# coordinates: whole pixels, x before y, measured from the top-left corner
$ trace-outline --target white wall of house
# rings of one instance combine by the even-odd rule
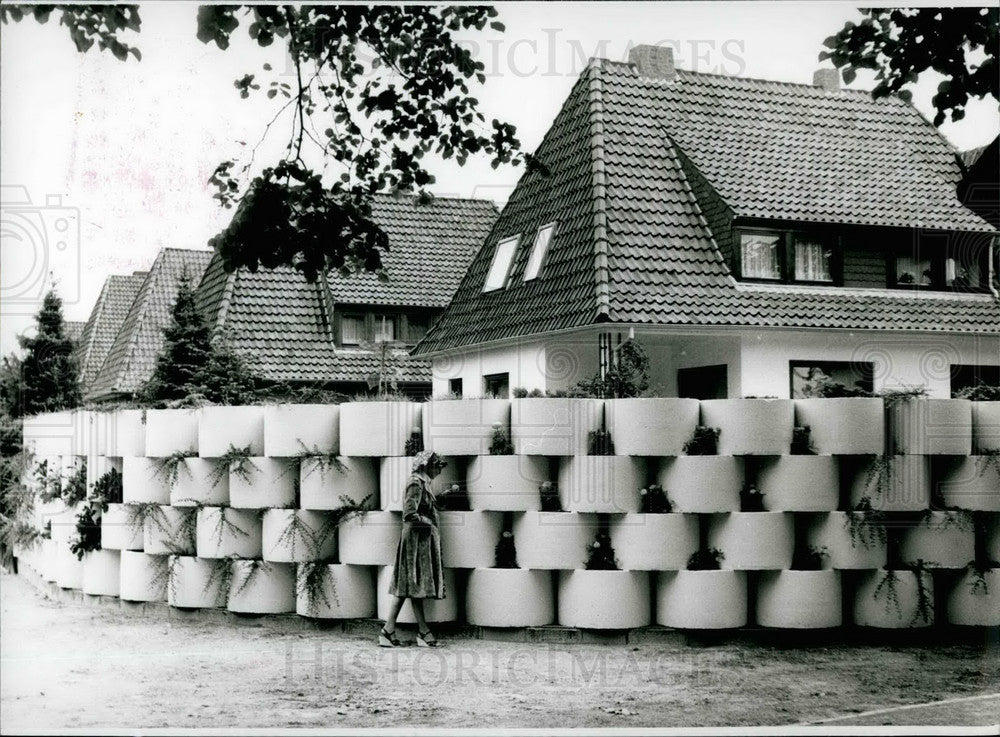
[[[473,348],[462,353],[432,358],[432,392],[434,396],[448,394],[451,379],[462,378],[463,395],[467,397],[484,396],[484,376],[505,373],[509,374],[509,385],[511,389],[518,387],[546,389],[545,371],[548,349],[543,343],[526,341],[494,348]]]

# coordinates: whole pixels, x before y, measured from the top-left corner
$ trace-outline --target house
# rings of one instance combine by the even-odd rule
[[[425,204],[410,196],[376,195],[371,217],[388,234],[389,250],[382,259],[389,278],[384,281],[367,272],[345,277],[334,273],[311,284],[291,266],[252,272],[244,268],[226,274],[220,256],[213,256],[198,289],[198,305],[215,332],[244,361],[256,376],[266,381],[320,386],[349,394],[366,392],[380,374],[393,380],[400,391],[417,396],[430,393],[430,362],[408,358],[408,349],[415,345],[443,310],[498,215],[494,204],[486,200],[437,198]]]
[[[868,92],[839,89],[836,70],[821,70],[811,86],[677,70],[669,48],[635,47],[628,63],[594,59],[580,76],[535,154],[551,172],[523,175],[443,315],[413,352],[434,365],[434,392],[507,395],[514,387],[560,389],[589,377],[614,360],[616,346],[634,335],[651,356],[650,382],[661,395],[694,397],[797,396],[819,375],[870,388],[923,384],[940,397],[1000,367],[1000,304],[991,253],[997,249],[997,230],[955,196],[962,172],[954,150],[914,108],[896,97],[874,100]]]
[[[75,343],[79,341],[85,328],[86,323],[82,321],[64,321],[64,331],[67,338]]]
[[[87,383],[84,400],[103,402],[132,398],[152,375],[164,344],[163,330],[170,324],[171,312],[181,279],[186,278],[193,284],[197,284],[212,256],[212,251],[164,248],[159,253],[149,271],[143,277],[141,272],[121,279],[132,280],[142,277],[142,282],[129,306],[103,361],[93,380]],[[109,309],[118,315],[118,306],[127,299],[125,293],[132,284],[131,280],[127,285],[123,282],[115,282],[121,289],[122,300]],[[94,311],[100,307],[100,298]]]

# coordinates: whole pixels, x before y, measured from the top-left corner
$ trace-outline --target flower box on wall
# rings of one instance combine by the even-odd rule
[[[336,530],[329,515],[322,512],[286,509],[270,509],[263,513],[262,530],[262,556],[265,561],[288,563],[294,563],[328,559],[336,553]]]
[[[403,456],[381,458],[379,476],[379,505],[382,510],[402,511],[406,488],[412,473],[413,457]],[[446,458],[448,464],[432,482],[434,492],[438,494],[446,490],[453,484],[458,482],[458,469],[454,459]]]
[[[442,511],[438,513],[443,565],[452,568],[486,568],[494,565],[495,555],[495,548],[502,531],[502,512],[468,511]]]
[[[900,542],[900,557],[905,564],[914,565],[921,559],[928,568],[962,568],[975,557],[974,525],[971,513],[960,511],[928,511],[919,523],[902,531]]]
[[[420,430],[421,404],[414,402],[376,401],[371,402],[357,401],[340,405],[340,452],[347,456],[401,456],[405,454],[405,445],[414,429]]]
[[[563,570],[558,573],[557,620],[560,625],[592,629],[627,629],[646,626],[650,623],[651,617],[649,573],[645,571],[629,570]]]
[[[813,512],[832,511],[838,509],[840,489],[838,460],[832,456],[808,455],[789,455],[762,459],[758,467],[757,488],[763,495],[763,507],[769,511]]]
[[[571,569],[582,568],[585,562],[588,546],[593,542],[597,527],[597,519],[595,514],[567,512],[541,512],[529,511],[514,516],[513,530],[519,565],[525,568],[545,570]]]
[[[88,551],[83,558],[82,589],[85,594],[117,597],[120,593],[121,552],[117,550],[101,550]]]
[[[520,398],[511,400],[511,438],[516,454],[525,455],[558,456],[587,455],[590,432],[600,428],[603,400],[586,398],[539,398]]]
[[[967,570],[962,576],[956,579],[948,595],[946,606],[947,621],[953,625],[983,627],[1000,627],[1000,569],[991,568],[980,571]]]
[[[198,458],[185,458],[178,464],[176,478],[170,489],[170,504],[174,506],[192,506],[196,505],[215,506],[225,506],[229,504],[229,474],[223,461]]]
[[[113,434],[108,443],[108,455],[120,457],[133,457],[144,456],[146,452],[146,437],[145,410],[134,409],[117,410],[114,414],[114,423]]]
[[[471,509],[477,510],[514,511],[540,510],[541,506],[539,486],[549,479],[549,465],[546,457],[509,455],[484,455],[472,458],[467,469],[467,486]]]
[[[180,409],[161,409],[157,410],[146,410],[145,441],[145,457],[169,457],[177,454],[196,455],[198,450],[198,415],[196,410]]]
[[[818,550],[825,549],[827,561],[832,568],[843,570],[874,569],[883,567],[887,561],[887,540],[884,528],[868,514],[863,512],[837,512],[814,515],[810,520],[806,532],[808,545]]]
[[[271,457],[295,457],[307,452],[317,452],[321,454],[339,454],[340,405],[312,404],[299,405],[269,405],[264,407],[264,450],[263,455]]]
[[[472,456],[489,454],[494,425],[500,425],[506,433],[510,420],[510,401],[505,399],[457,399],[453,400],[432,401],[424,404],[422,414],[424,443],[427,449],[446,456]]]
[[[157,512],[146,516],[143,522],[143,552],[153,555],[195,555],[196,509],[189,507],[160,506]]]
[[[716,513],[740,510],[740,492],[744,483],[744,460],[740,457],[703,455],[699,456],[681,456],[663,460],[657,481],[667,494],[674,512],[703,513]]]
[[[295,505],[296,480],[299,474],[298,460],[294,459],[251,457],[244,464],[237,461],[231,462],[229,477],[229,502],[231,507],[245,509],[287,508]]]
[[[641,456],[677,456],[682,454],[684,445],[693,435],[699,419],[699,400],[683,398],[619,398],[606,400],[605,406],[608,426],[615,444],[615,452],[620,455]]]
[[[841,574],[836,570],[786,570],[782,571],[768,571],[761,573],[757,590],[756,619],[758,624],[765,627],[796,629],[813,629],[839,627],[842,623],[842,597]]]
[[[394,563],[402,526],[400,513],[388,511],[370,511],[342,520],[338,529],[338,558],[341,563],[347,564],[373,566],[386,566]]]
[[[376,595],[374,571],[373,567],[337,564],[328,564],[315,571],[314,575],[319,577],[315,584],[315,590],[303,585],[302,565],[298,573],[296,612],[302,616],[321,619],[370,618],[376,615]]]
[[[242,449],[249,448],[249,454],[253,456],[264,456],[264,408],[260,406],[209,406],[201,408],[198,414],[198,455],[203,458],[216,458],[225,456],[231,448]]]
[[[294,612],[296,608],[296,567],[292,564],[264,562],[257,560],[232,560],[232,575],[227,603],[227,607],[231,612],[254,614],[266,614]]]
[[[225,558],[233,556],[248,559],[260,558],[262,553],[262,525],[259,513],[254,510],[245,510],[220,507],[204,507],[197,510],[196,541],[196,550],[199,558]]]
[[[790,453],[794,422],[794,405],[792,400],[772,399],[721,399],[717,400],[701,400],[700,425],[719,428],[718,451],[720,455],[784,455]]]
[[[224,578],[217,574],[218,565],[228,565],[228,563],[187,556],[173,556],[170,562],[171,570],[168,592],[168,603],[172,606],[180,608],[219,608],[226,605],[227,593],[223,588]]]
[[[953,455],[970,455],[972,450],[972,404],[969,400],[957,399],[913,398],[892,403],[887,410],[891,447],[896,454]]]
[[[933,581],[930,573],[922,571],[918,582],[918,573],[908,570],[889,571],[877,570],[865,574],[856,589],[853,611],[855,624],[860,626],[892,629],[930,626],[934,620],[933,604],[934,600]]]
[[[496,628],[545,626],[555,622],[555,597],[552,573],[546,570],[511,569],[489,568],[483,567],[470,570],[467,584],[465,600],[466,620],[471,624]]]
[[[873,509],[885,512],[898,512],[921,511],[929,507],[931,490],[928,458],[923,455],[843,458],[841,462],[841,475],[849,474],[851,507],[857,506],[864,499],[868,499]]]
[[[645,460],[628,456],[573,456],[560,459],[558,489],[562,510],[581,512],[610,513],[638,512],[641,504],[640,490],[645,480]]]
[[[879,398],[847,397],[843,398],[795,399],[795,426],[806,426],[810,428],[810,438],[815,453],[823,455],[882,455],[885,449],[885,413],[883,400]]]
[[[143,520],[132,511],[127,504],[109,504],[107,510],[102,513],[101,520],[101,544],[103,549],[124,550],[143,550],[144,542]]]
[[[457,620],[458,616],[458,592],[456,587],[454,571],[449,568],[443,568],[443,575],[445,598],[441,599],[424,599],[425,618],[428,623],[449,622]],[[394,597],[389,594],[389,587],[392,579],[393,565],[379,568],[376,587],[377,605],[377,617],[382,620],[386,619]],[[397,618],[397,623],[407,625],[416,623],[412,610],[411,601],[407,600],[403,606]]]
[[[142,552],[125,551],[121,552],[120,586],[120,598],[127,601],[159,602],[167,600],[167,589],[169,581],[169,558],[161,555],[150,555]]]
[[[791,568],[794,546],[794,523],[792,514],[777,512],[733,512],[725,514],[712,515],[708,522],[708,547],[719,549],[725,557],[721,563],[722,568],[736,570],[778,570]]]
[[[71,551],[68,543],[60,543],[56,549],[55,564],[55,584],[64,589],[81,589],[83,578],[83,562]]]
[[[610,524],[610,536],[612,546],[616,552],[620,567],[625,570],[677,570],[685,568],[689,557],[698,549],[699,528],[697,515],[672,513],[660,514],[631,513],[612,517]]]
[[[678,570],[659,573],[657,577],[656,622],[661,625],[680,629],[709,630],[738,628],[746,625],[748,601],[747,575],[744,571],[722,570]]]
[[[354,504],[360,504],[367,499],[366,505],[374,507],[378,502],[379,493],[378,478],[372,459],[367,457],[353,458],[339,457],[335,464],[325,458],[302,457],[300,461],[300,507],[304,509],[317,510],[333,510],[345,506],[345,499]]]
[[[1000,401],[979,401],[972,403],[971,409],[973,441],[975,452],[983,454],[1000,451]]]
[[[170,487],[169,480],[158,459],[139,457],[123,457],[122,480],[123,499],[125,503],[149,503],[166,505],[170,503]]]
[[[974,455],[964,457],[944,458],[940,459],[942,474],[940,489],[946,506],[976,511],[1000,511],[1000,455]]]

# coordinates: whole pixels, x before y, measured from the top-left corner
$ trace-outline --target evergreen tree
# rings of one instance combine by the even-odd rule
[[[19,417],[80,406],[82,400],[78,366],[73,355],[74,343],[65,333],[61,299],[51,289],[45,296],[39,312],[36,316],[36,334],[32,336],[18,336],[19,343],[26,352],[20,366],[19,397],[9,403],[12,416]],[[7,396],[9,388],[4,386],[5,401],[11,401]]]

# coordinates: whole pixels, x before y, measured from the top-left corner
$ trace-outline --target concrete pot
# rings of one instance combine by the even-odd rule
[[[58,569],[58,544],[55,540],[49,539],[43,539],[41,543],[40,562],[38,571],[43,581],[50,582],[55,582]]]
[[[606,400],[606,413],[608,426],[614,442],[616,454],[635,456],[682,456],[684,445],[692,436],[698,423],[700,409],[698,400],[683,398],[620,398]]]
[[[849,474],[851,507],[857,506],[865,496],[869,499],[874,510],[886,512],[922,511],[930,506],[930,477],[928,459],[922,455],[898,456],[888,456],[884,466],[880,466],[881,461],[874,457],[862,457],[843,460],[840,474]]]
[[[376,612],[376,596],[374,571],[373,567],[335,564],[329,564],[322,567],[322,592],[312,598],[302,583],[302,566],[299,567],[296,601],[296,611],[300,616],[321,619],[373,618]]]
[[[562,510],[579,512],[610,513],[638,512],[641,504],[639,492],[645,481],[645,463],[644,459],[625,456],[573,456],[560,459],[558,490]]]
[[[296,608],[296,566],[289,564],[275,563],[247,560],[234,560],[231,564],[233,568],[227,607],[231,612],[254,614],[269,614],[294,612]]]
[[[262,527],[262,544],[263,560],[272,562],[293,563],[307,562],[332,558],[336,553],[336,527],[332,525],[330,515],[322,512],[286,509],[272,509],[264,512]]]
[[[853,610],[855,624],[860,626],[893,629],[930,626],[934,622],[933,605],[934,597],[932,576],[926,572],[922,572],[923,587],[927,597],[931,603],[931,610],[923,617],[919,611],[919,590],[917,573],[907,570],[894,571],[876,570],[864,575],[856,590]],[[891,592],[889,580],[890,574],[896,574],[895,595]]]
[[[297,405],[270,405],[263,407],[264,417],[264,450],[263,455],[271,457],[294,457],[307,453],[334,454],[339,453],[340,405],[312,404],[299,404]]]
[[[199,558],[219,558],[236,557],[248,559],[259,559],[262,555],[262,524],[259,514],[252,510],[212,507],[204,507],[197,510],[196,549]]]
[[[985,548],[987,557],[991,560],[996,560],[1000,561],[1000,514],[994,513],[990,513],[986,518],[986,530],[985,534],[986,540]]]
[[[194,555],[196,551],[196,512],[194,508],[178,508],[170,506],[161,506],[158,513],[147,517],[143,524],[143,549],[145,553],[153,555]]]
[[[198,450],[198,415],[196,410],[182,409],[160,409],[156,410],[146,410],[146,425],[145,434],[146,446],[144,455],[150,457],[168,457],[176,454],[196,455]]]
[[[170,490],[170,505],[175,506],[192,506],[196,505],[213,506],[228,506],[230,502],[229,487],[229,474],[222,461],[212,459],[192,458],[184,458],[178,467],[176,479]]]
[[[931,455],[970,455],[972,451],[972,402],[961,399],[916,398],[897,402],[887,408],[891,447],[894,453],[906,455],[914,454]]]
[[[402,511],[405,491],[412,473],[413,458],[407,456],[382,458],[379,467],[379,505],[381,510],[396,511]],[[435,494],[439,494],[449,489],[451,485],[458,482],[458,471],[454,459],[444,458],[449,463],[434,480],[432,485]]]
[[[763,572],[759,578],[757,593],[756,620],[760,626],[787,629],[814,629],[838,627],[842,624],[842,597],[841,574],[835,570],[786,570]]]
[[[994,451],[1000,451],[1000,401],[986,401],[982,402],[972,402],[971,410],[972,418],[972,430],[975,452],[985,454]]]
[[[625,570],[677,570],[685,568],[689,557],[698,549],[699,528],[697,516],[688,514],[651,514],[634,513],[614,516],[610,523],[611,544],[615,551],[621,568]]]
[[[296,481],[299,475],[298,461],[294,459],[283,459],[260,457],[252,457],[244,466],[245,474],[237,471],[238,463],[234,462],[230,465],[229,482],[229,502],[231,507],[244,509],[290,508],[296,504]]]
[[[584,513],[564,512],[539,512],[529,511],[514,516],[513,529],[519,565],[524,568],[546,570],[573,569],[583,568],[587,557],[587,548],[594,540],[597,529],[597,515]]]
[[[83,559],[82,588],[84,594],[119,597],[120,592],[121,552],[116,550],[97,550],[86,553]]]
[[[168,570],[169,560],[167,556],[151,555],[142,552],[124,551],[121,553],[120,584],[120,599],[127,601],[158,602],[167,600],[167,593],[169,578]]]
[[[445,599],[424,599],[425,617],[428,623],[447,622],[455,621],[458,617],[457,603],[458,599],[453,569],[445,568],[443,572],[444,577]],[[388,592],[392,576],[392,565],[379,568],[376,588],[377,608],[377,618],[384,621],[387,617],[393,598]],[[398,624],[410,625],[416,622],[412,609],[411,603],[408,599],[403,606],[397,619]]]
[[[58,542],[67,543],[74,539],[76,532],[77,515],[79,511],[79,505],[68,506],[60,501],[54,504],[51,511],[46,512],[45,521],[51,521],[51,537]]]
[[[423,406],[422,418],[424,443],[427,449],[446,456],[476,456],[488,454],[495,425],[499,425],[505,433],[509,431],[510,417],[510,402],[505,399],[459,399],[427,402]]]
[[[502,513],[477,511],[442,511],[438,513],[443,565],[450,568],[489,568],[495,564],[495,548],[502,532]]]
[[[701,513],[712,513],[736,511],[740,510],[740,492],[744,483],[744,462],[742,458],[730,456],[681,456],[663,460],[657,481],[666,492],[674,512]]]
[[[778,570],[791,568],[794,546],[794,526],[792,514],[776,512],[733,512],[726,514],[712,515],[708,522],[708,548],[718,548],[725,556],[721,564],[722,569],[741,570]]]
[[[900,541],[900,557],[908,565],[913,565],[923,559],[925,566],[932,568],[964,568],[975,556],[974,526],[971,514],[959,511],[955,512],[928,511],[920,523],[903,530]]]
[[[549,469],[547,458],[537,456],[504,456],[484,455],[472,458],[467,469],[467,486],[471,509],[477,510],[512,511],[538,511],[541,507],[539,486],[548,479]]]
[[[970,456],[941,459],[942,475],[940,489],[946,506],[975,511],[1000,511],[1000,457],[989,455],[974,455]]]
[[[340,452],[347,456],[405,456],[405,445],[413,430],[421,428],[421,404],[414,402],[377,401],[368,402],[349,402],[340,406]]]
[[[982,577],[971,571],[967,571],[955,581],[948,595],[946,606],[947,620],[951,625],[985,627],[1000,627],[1000,569],[993,568],[983,572]]]
[[[590,432],[600,429],[603,400],[586,398],[522,398],[511,400],[511,438],[517,455],[566,456],[586,456],[588,449]]]
[[[839,504],[839,463],[833,456],[808,455],[789,455],[762,459],[758,467],[757,488],[763,495],[763,507],[769,511],[812,512],[835,511]]]
[[[114,426],[113,435],[109,440],[108,455],[120,457],[136,457],[145,455],[146,447],[146,437],[145,410],[135,409],[117,410],[114,414]]]
[[[339,466],[313,458],[306,457],[300,460],[300,507],[304,509],[317,510],[332,510],[345,506],[345,501],[355,504],[365,503],[373,508],[379,501],[379,491],[378,478],[372,459],[365,457],[355,458],[339,457]]]
[[[74,429],[72,411],[62,411],[41,414],[25,418],[22,427],[23,442],[25,447],[33,451],[35,457],[70,455],[74,453]]]
[[[338,531],[339,562],[346,564],[373,566],[388,566],[394,564],[402,527],[401,516],[398,512],[384,511],[373,511],[354,516],[341,522]]]
[[[774,399],[719,399],[701,401],[701,425],[719,428],[718,451],[719,455],[787,455],[790,451],[794,421],[794,405],[792,400]]]
[[[826,562],[834,569],[844,569],[848,570],[881,568],[887,563],[886,536],[882,527],[863,512],[844,512],[836,511],[812,516],[807,527],[807,544],[817,549],[824,549],[827,555]]]
[[[221,458],[232,448],[240,449],[249,448],[250,456],[264,456],[264,408],[260,406],[208,406],[200,409],[198,413],[198,455],[203,458]]]
[[[661,625],[681,629],[706,630],[742,628],[747,622],[748,593],[746,573],[742,571],[720,570],[680,570],[659,573],[657,579],[656,622]]]
[[[68,543],[60,543],[56,549],[55,560],[55,584],[64,589],[81,589],[83,581],[83,563],[70,549]]]
[[[143,550],[144,542],[144,533],[142,521],[125,504],[110,504],[107,511],[103,512],[101,516],[101,544],[103,549],[118,550]]]
[[[123,498],[125,503],[146,503],[166,505],[170,503],[170,486],[164,469],[157,459],[140,457],[124,457],[123,461],[122,474]]]
[[[226,606],[227,592],[222,590],[222,579],[214,574],[216,566],[229,563],[187,556],[173,556],[171,560],[171,576],[168,591],[168,603],[172,606],[182,608],[220,608]]]
[[[558,576],[557,619],[560,625],[590,629],[627,629],[646,626],[650,623],[651,617],[649,573],[645,571],[603,570],[562,570]]]
[[[485,568],[474,568],[469,574],[465,600],[466,619],[470,624],[499,628],[545,626],[555,622],[555,595],[551,571],[540,570]]]
[[[879,398],[847,397],[843,398],[795,399],[795,426],[806,426],[810,428],[810,439],[816,453],[822,455],[882,455],[885,451],[885,413],[883,401]]]

